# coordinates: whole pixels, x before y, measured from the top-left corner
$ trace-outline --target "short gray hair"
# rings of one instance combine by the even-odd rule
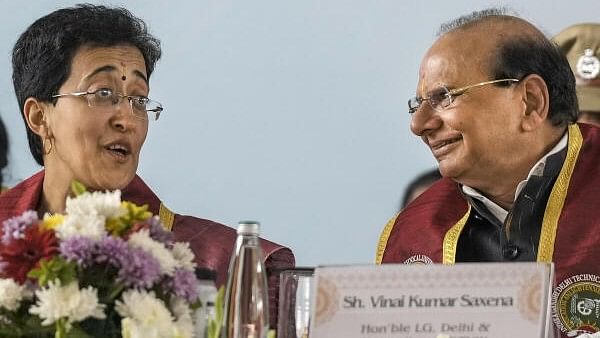
[[[506,7],[498,7],[496,8],[490,8],[477,11],[473,11],[472,13],[461,16],[450,21],[445,23],[441,24],[439,29],[436,36],[441,36],[447,33],[461,28],[465,28],[476,24],[491,18],[495,18],[509,16],[519,16],[516,12]]]

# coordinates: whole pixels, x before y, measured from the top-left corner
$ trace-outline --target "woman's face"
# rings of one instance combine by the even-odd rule
[[[139,154],[146,137],[148,128],[148,120],[134,115],[129,102],[125,97],[117,105],[101,106],[89,106],[87,96],[63,96],[58,98],[55,105],[49,104],[44,106],[44,115],[52,145],[49,153],[43,157],[46,170],[46,179],[68,184],[75,179],[92,189],[122,189],[132,180],[137,170]],[[57,94],[65,94],[81,92],[93,92],[105,88],[125,95],[148,96],[149,89],[144,58],[137,48],[130,46],[117,46],[113,47],[82,47],[76,53],[72,62],[70,75]],[[46,151],[50,146],[45,144]]]

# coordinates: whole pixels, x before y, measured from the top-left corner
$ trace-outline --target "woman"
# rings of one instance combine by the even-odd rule
[[[37,210],[39,214],[63,212],[72,181],[76,179],[92,190],[106,190],[123,189],[122,198],[139,204],[147,204],[152,212],[159,215],[167,228],[172,230],[176,239],[189,241],[199,266],[216,270],[218,286],[226,280],[228,262],[235,240],[235,231],[223,225],[203,219],[172,214],[151,190],[136,174],[139,154],[147,134],[149,120],[157,120],[162,110],[161,104],[148,98],[150,76],[161,54],[160,41],[148,33],[145,23],[125,9],[91,5],[79,5],[75,7],[61,9],[37,20],[20,36],[13,50],[13,83],[26,128],[31,154],[44,169],[0,196],[0,222],[30,209]],[[294,259],[290,250],[268,241],[262,241],[267,268],[293,267]],[[274,289],[277,285],[275,275],[270,284]]]

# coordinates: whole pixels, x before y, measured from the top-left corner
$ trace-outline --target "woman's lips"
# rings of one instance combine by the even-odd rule
[[[105,150],[114,158],[119,162],[126,162],[129,157],[131,153],[128,146],[123,144],[119,144],[115,143],[117,144],[112,144],[104,147]]]

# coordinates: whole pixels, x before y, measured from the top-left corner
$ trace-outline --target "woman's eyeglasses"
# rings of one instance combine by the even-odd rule
[[[157,120],[163,110],[162,104],[143,96],[129,95],[124,95],[107,88],[103,88],[90,92],[79,92],[53,95],[52,98],[57,98],[70,96],[77,97],[85,97],[90,107],[112,107],[120,104],[125,99],[127,99],[132,110],[133,115],[140,118],[147,119],[152,116],[153,120]]]

